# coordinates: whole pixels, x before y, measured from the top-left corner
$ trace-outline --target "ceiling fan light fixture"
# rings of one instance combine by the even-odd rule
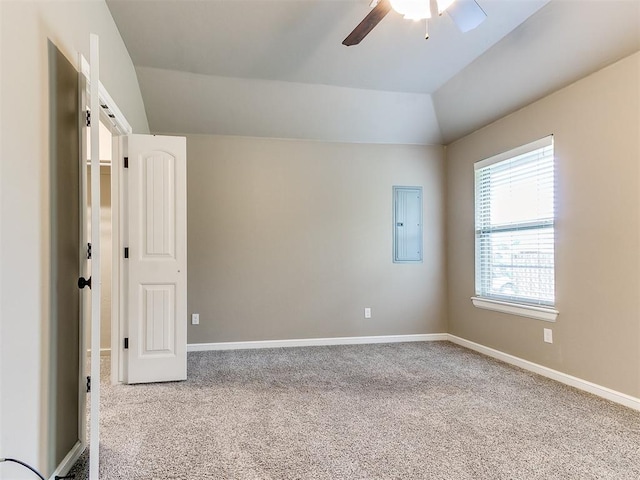
[[[431,17],[430,2],[427,0],[390,0],[392,8],[398,13],[404,16],[405,19],[417,20],[426,19]]]

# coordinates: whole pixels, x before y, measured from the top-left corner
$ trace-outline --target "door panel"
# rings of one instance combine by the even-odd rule
[[[180,137],[129,135],[124,143],[128,162],[125,177],[128,204],[125,208],[127,217],[129,258],[125,263],[125,273],[128,282],[127,295],[128,344],[126,382],[139,383],[182,380],[186,379],[186,214],[186,138]]]
[[[173,156],[165,152],[155,152],[145,157],[142,166],[143,170],[141,178],[143,184],[142,188],[146,193],[142,210],[142,221],[146,226],[142,231],[144,238],[144,247],[143,257],[163,257],[175,260],[176,211],[175,207],[176,162]]]
[[[141,327],[141,336],[145,342],[144,347],[140,353],[143,356],[162,354],[175,354],[175,284],[171,285],[142,285],[143,292],[142,307],[143,309]]]

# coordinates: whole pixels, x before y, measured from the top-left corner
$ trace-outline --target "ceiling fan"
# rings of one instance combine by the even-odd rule
[[[428,20],[431,16],[431,0],[372,0],[371,4],[372,10],[344,40],[342,44],[348,46],[359,44],[392,9],[401,14],[407,19],[418,20],[426,19],[428,28]],[[446,12],[462,32],[467,32],[477,27],[486,18],[486,14],[475,0],[436,0],[438,16]],[[424,38],[429,38],[428,29]]]

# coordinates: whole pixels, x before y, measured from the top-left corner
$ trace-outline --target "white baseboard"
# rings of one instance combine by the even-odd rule
[[[85,446],[81,441],[78,441],[65,457],[56,469],[49,478],[49,480],[54,480],[56,476],[65,476],[68,472],[73,466],[80,456],[84,450]]]
[[[640,399],[558,371],[450,334],[444,333],[431,334],[398,335],[378,336],[346,337],[253,341],[187,344],[187,352],[226,350],[255,349],[293,347],[343,345],[393,343],[433,341],[447,341],[478,352],[573,387],[636,410],[640,411]]]
[[[257,349],[272,348],[314,346],[370,344],[412,342],[429,341],[443,341],[448,340],[448,334],[444,333],[432,334],[395,335],[377,336],[345,337],[298,339],[255,341],[231,342],[209,343],[187,344],[187,352],[223,350]]]
[[[458,345],[478,352],[535,373],[600,397],[639,411],[640,411],[640,399],[611,389],[558,371],[488,347],[447,333],[448,340]]]

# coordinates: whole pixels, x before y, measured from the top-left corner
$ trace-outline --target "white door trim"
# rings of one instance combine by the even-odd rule
[[[127,135],[132,133],[132,128],[102,83],[98,81],[98,96],[100,105],[106,105],[102,109],[101,107],[102,113],[106,113],[109,120],[109,124],[117,129],[117,135]],[[80,57],[81,71],[87,80],[89,86],[91,83],[91,69],[88,61],[81,55]],[[112,117],[108,115],[108,114],[114,115]]]
[[[111,362],[111,383],[114,384],[123,382],[122,341],[123,321],[124,317],[121,304],[123,279],[122,271],[123,267],[123,237],[122,221],[123,215],[121,210],[122,206],[122,136],[118,136],[114,133],[112,141],[111,186],[112,258],[111,297],[111,340],[110,344]]]
[[[123,213],[121,209],[123,204],[122,179],[122,137],[132,133],[132,128],[112,97],[102,83],[98,81],[98,91],[100,118],[112,133],[111,193],[112,225],[112,293],[111,310],[112,314],[111,323],[111,384],[123,382],[124,359],[122,353],[122,342],[124,330],[122,304],[121,300],[122,296],[123,280],[122,271],[123,263],[123,234],[126,232],[122,223]],[[89,63],[84,56],[80,54],[79,59],[82,74],[86,83],[85,88],[89,87],[91,70]],[[82,352],[87,352],[85,344]],[[86,144],[81,147],[86,151]],[[83,379],[85,374],[83,365]]]

